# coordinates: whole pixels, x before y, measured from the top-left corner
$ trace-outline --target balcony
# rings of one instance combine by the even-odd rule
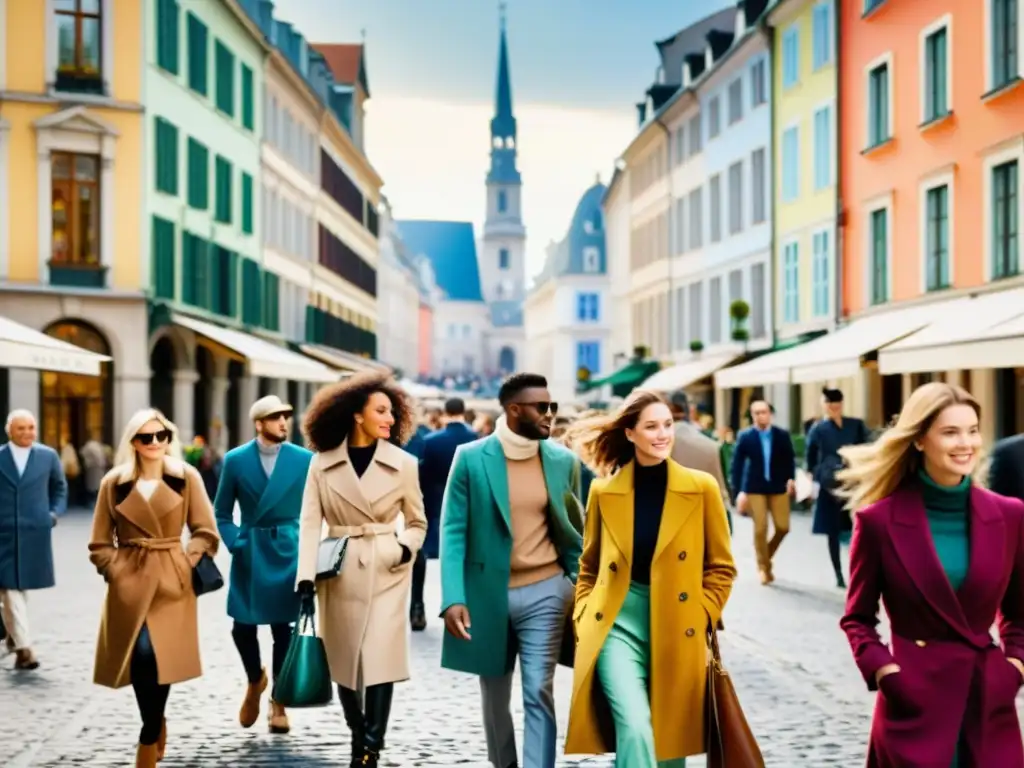
[[[95,265],[80,265],[64,263],[57,263],[50,261],[49,266],[50,285],[54,286],[75,288],[101,289],[106,287],[106,279],[107,267]]]

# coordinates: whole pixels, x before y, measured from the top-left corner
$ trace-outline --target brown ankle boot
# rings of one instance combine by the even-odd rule
[[[269,732],[275,734],[287,734],[290,730],[290,724],[284,707],[272,699],[270,701],[270,710],[268,713],[268,718]]]
[[[161,761],[165,756],[167,737],[167,723],[164,718],[157,744],[157,761]]]
[[[136,768],[155,768],[158,758],[158,748],[157,744],[145,745],[139,744],[137,748],[136,761]]]
[[[16,651],[15,669],[20,670],[35,670],[40,666],[38,661],[31,650],[32,649],[25,648]]]
[[[265,668],[258,682],[248,684],[243,702],[239,714],[239,720],[241,725],[246,728],[250,727],[259,719],[261,697],[268,685],[268,681]]]

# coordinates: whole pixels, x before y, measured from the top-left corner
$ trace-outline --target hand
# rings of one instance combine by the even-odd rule
[[[796,489],[795,480],[791,479],[787,481],[787,494],[790,496],[795,496]]]
[[[314,582],[309,580],[303,580],[298,583],[297,591],[300,596],[300,611],[303,615],[312,616],[315,612],[315,589]]]
[[[470,640],[471,636],[469,632],[471,625],[470,618],[467,606],[460,604],[454,604],[447,609],[444,614],[444,618],[446,630],[454,637],[464,640]]]
[[[883,666],[876,671],[875,676],[876,686],[880,684],[881,680],[888,675],[900,672],[901,670],[900,665],[893,663],[883,665]]]
[[[412,554],[411,549],[404,544],[400,544],[402,551],[401,559],[400,560],[399,565],[404,565],[408,563],[412,560]]]
[[[1007,659],[1017,670],[1020,675],[1024,680],[1024,662],[1014,657],[1007,657]]]
[[[744,492],[740,492],[736,498],[736,509],[739,514],[745,516],[749,516],[749,500],[747,494]]]

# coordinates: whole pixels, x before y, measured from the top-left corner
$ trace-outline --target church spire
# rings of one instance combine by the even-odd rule
[[[502,183],[519,183],[519,175],[516,165],[517,126],[513,110],[511,80],[506,28],[506,2],[499,2],[499,24],[500,28],[498,65],[495,96],[495,112],[490,124],[491,132],[491,166],[487,182]]]

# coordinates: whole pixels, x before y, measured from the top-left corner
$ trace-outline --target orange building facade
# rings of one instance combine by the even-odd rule
[[[433,308],[427,304],[421,302],[418,312],[418,333],[419,337],[418,354],[418,374],[423,375],[429,375],[433,369]]]
[[[883,421],[898,410],[909,391],[924,380],[939,379],[966,385],[987,405],[986,431],[988,438],[1024,430],[1024,412],[1017,372],[1024,366],[1024,295],[1020,253],[1024,168],[1024,83],[1021,79],[1024,56],[1016,1],[998,0],[853,0],[839,4],[839,116],[839,187],[842,233],[841,279],[844,314],[856,323],[873,319],[875,349],[863,349],[858,387],[864,407],[873,421]]]

